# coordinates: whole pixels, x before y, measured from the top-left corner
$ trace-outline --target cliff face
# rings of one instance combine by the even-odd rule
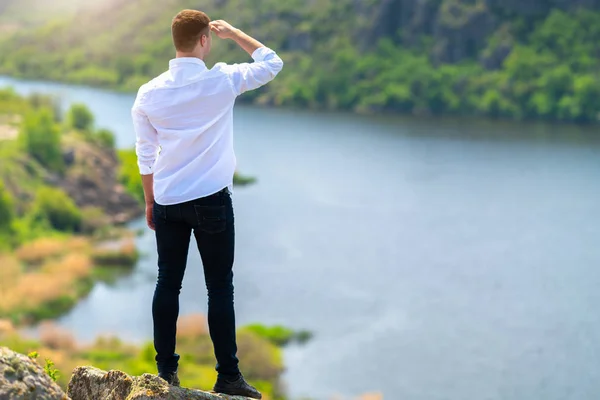
[[[485,49],[491,37],[500,30],[506,31],[507,25],[514,16],[532,20],[545,17],[555,8],[570,11],[578,8],[593,9],[600,9],[600,0],[382,0],[377,2],[372,2],[370,7],[365,7],[365,2],[357,2],[358,6],[356,12],[366,11],[371,17],[371,24],[369,28],[368,43],[373,43],[382,38],[391,38],[396,42],[411,46],[416,46],[423,37],[432,37],[433,44],[430,56],[435,63],[457,63],[465,59],[474,57]],[[480,58],[481,63],[488,69],[498,68],[509,53],[512,46],[511,40],[504,40],[500,49],[490,49],[490,53],[497,52]]]

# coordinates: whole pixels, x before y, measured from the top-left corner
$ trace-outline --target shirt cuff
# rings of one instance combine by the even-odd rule
[[[141,175],[148,175],[153,174],[153,168],[150,166],[138,164],[139,170]]]
[[[252,55],[253,60],[258,62],[263,61],[264,61],[267,56],[275,53],[272,49],[263,46],[255,50]]]

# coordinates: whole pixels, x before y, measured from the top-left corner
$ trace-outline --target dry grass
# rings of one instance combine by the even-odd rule
[[[89,277],[93,271],[90,257],[83,251],[90,246],[78,239],[67,240],[45,239],[34,242],[22,247],[17,253],[17,258],[9,256],[0,256],[0,306],[0,316],[14,315],[24,311],[33,310],[45,304],[60,298],[76,296],[78,288],[77,283],[82,279]],[[39,264],[35,271],[26,272],[22,263]],[[60,255],[68,249],[81,251]]]
[[[128,237],[117,241],[112,241],[96,248],[92,253],[92,259],[96,265],[107,266],[125,266],[130,267],[135,265],[139,257],[139,254],[133,237]]]
[[[38,272],[29,273],[22,276],[18,283],[7,291],[8,302],[13,304],[13,308],[19,303],[21,307],[29,309],[54,299],[60,296],[71,295],[75,294],[76,289],[74,283],[78,280],[91,274],[91,263],[87,256],[80,254],[68,255],[61,259],[44,264]]]
[[[180,338],[196,338],[200,336],[208,334],[208,329],[207,320],[205,316],[201,314],[193,314],[188,316],[180,317],[178,320],[177,333]]]
[[[64,253],[66,249],[65,240],[56,238],[43,238],[23,245],[17,250],[16,254],[19,260],[27,264],[38,265],[50,258],[58,256]]]
[[[68,252],[83,252],[88,253],[91,249],[91,245],[89,239],[79,236],[74,236],[67,240],[65,247]]]
[[[4,255],[0,255],[0,296],[6,290],[15,285],[22,273],[22,269],[20,264],[18,260],[12,256]]]
[[[45,322],[40,325],[40,340],[44,346],[54,350],[58,350],[73,351],[78,347],[74,337],[70,331],[61,328],[52,322]]]
[[[60,274],[66,277],[70,281],[71,281],[88,276],[91,272],[91,267],[92,267],[90,259],[87,255],[74,253],[75,254],[69,254],[58,260],[52,261],[44,265],[40,270],[43,273],[50,275]]]
[[[15,332],[15,328],[11,321],[3,319],[0,319],[0,337],[4,335],[14,334]]]

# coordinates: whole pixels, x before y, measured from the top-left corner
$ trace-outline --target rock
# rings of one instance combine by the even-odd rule
[[[372,22],[367,30],[370,34],[361,36],[369,38],[364,44],[371,45],[381,38],[388,37],[398,41],[401,39],[399,34],[410,44],[414,44],[420,35],[431,35],[434,27],[435,17],[439,8],[439,1],[435,0],[383,0],[380,2],[373,3],[373,10],[363,2],[355,2],[354,7],[357,15],[372,15]]]
[[[56,383],[55,384],[41,366],[27,356],[19,354],[5,347],[0,347],[0,399],[21,400],[68,400],[67,396]]]
[[[504,61],[511,53],[515,42],[514,38],[512,37],[510,24],[506,23],[497,30],[490,38],[488,46],[480,55],[479,60],[481,65],[488,70],[496,70],[500,69]]]
[[[217,400],[221,399],[236,400],[246,400],[246,397],[221,395],[198,390],[175,387],[170,386],[163,380],[154,375],[145,374],[140,377],[132,377],[120,371],[113,371],[107,372],[91,367],[78,367],[74,371],[68,387],[68,393],[72,400],[160,400]]]
[[[73,159],[71,165],[63,176],[55,177],[55,184],[65,190],[79,207],[95,207],[103,210],[109,216],[111,224],[121,224],[143,215],[143,210],[138,201],[128,194],[118,180],[118,170],[119,160],[114,150],[102,148],[85,142],[74,142],[69,150]]]
[[[434,63],[456,63],[468,58],[473,58],[486,46],[488,38],[495,30],[497,25],[496,19],[484,3],[471,4],[464,0],[446,0],[440,8],[434,32],[435,44],[432,56]]]

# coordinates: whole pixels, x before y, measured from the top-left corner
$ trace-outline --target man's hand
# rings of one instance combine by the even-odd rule
[[[262,43],[246,34],[239,29],[235,28],[227,22],[222,20],[217,20],[210,22],[210,28],[220,39],[232,39],[244,50],[250,55],[252,56],[257,49],[264,46]]]
[[[234,28],[231,24],[223,20],[217,20],[210,22],[210,27],[211,31],[215,33],[219,38],[224,39],[233,39],[236,35],[238,33],[238,29]]]
[[[146,204],[146,217],[147,225],[151,230],[155,230],[155,225],[153,219],[153,204]]]

